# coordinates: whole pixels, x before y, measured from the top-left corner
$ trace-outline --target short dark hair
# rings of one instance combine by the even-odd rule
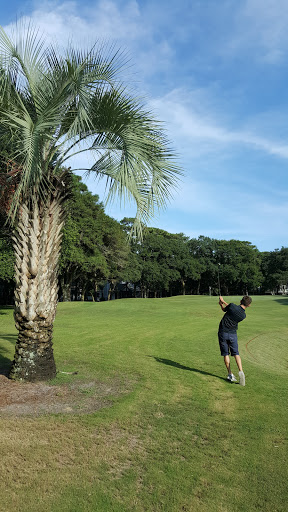
[[[241,299],[241,305],[248,306],[252,303],[252,298],[250,296],[246,295]]]

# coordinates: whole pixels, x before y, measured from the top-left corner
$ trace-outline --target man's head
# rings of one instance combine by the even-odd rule
[[[243,306],[248,307],[250,306],[252,302],[252,298],[250,296],[246,295],[241,299],[240,305],[241,304]]]

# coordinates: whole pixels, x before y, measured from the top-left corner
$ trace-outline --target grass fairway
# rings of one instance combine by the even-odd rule
[[[255,297],[246,319],[239,327],[239,342],[246,379],[246,388],[227,382],[223,361],[219,354],[217,330],[222,313],[215,297],[186,296],[161,299],[131,299],[100,303],[59,303],[54,335],[54,345],[57,368],[62,371],[78,371],[77,375],[58,374],[54,384],[76,386],[84,382],[95,382],[109,390],[102,408],[88,414],[50,414],[35,416],[8,416],[0,413],[1,472],[0,489],[0,510],[20,512],[184,512],[254,512],[278,512],[287,510],[287,441],[288,299],[279,297]],[[0,313],[0,353],[3,367],[12,358],[16,332],[13,327],[12,310],[2,309]],[[81,388],[97,401],[97,384],[95,388]],[[239,302],[239,298],[229,297],[230,301]]]

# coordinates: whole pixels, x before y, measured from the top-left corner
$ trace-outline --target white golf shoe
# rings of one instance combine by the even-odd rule
[[[245,386],[245,375],[243,371],[239,371],[239,385],[244,386]]]
[[[234,374],[232,373],[233,374],[228,374],[227,379],[229,381],[232,383],[233,382],[237,382],[237,380]]]

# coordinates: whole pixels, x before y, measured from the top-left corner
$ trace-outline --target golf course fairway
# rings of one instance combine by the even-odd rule
[[[13,358],[16,335],[12,308],[0,308],[0,335],[1,397],[6,396],[6,402],[0,401],[0,437],[1,451],[0,510],[4,512],[183,512],[278,512],[287,510],[287,441],[288,297],[254,296],[252,306],[246,310],[247,318],[239,325],[238,336],[240,353],[246,378],[246,387],[226,381],[226,371],[219,350],[217,332],[222,313],[216,296],[178,296],[161,299],[125,299],[101,303],[83,302],[59,303],[54,331],[54,350],[58,373],[53,382],[42,384],[19,384],[8,381],[4,376]],[[241,297],[224,297],[227,302],[240,303]],[[232,371],[238,377],[235,361],[232,357]]]

